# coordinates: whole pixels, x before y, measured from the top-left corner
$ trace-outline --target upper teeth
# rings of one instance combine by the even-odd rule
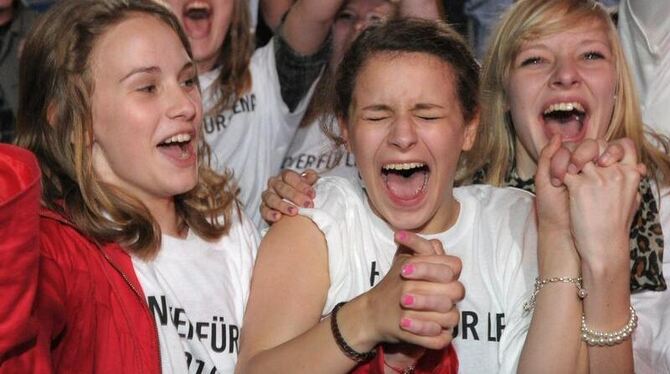
[[[581,112],[585,111],[583,106],[580,103],[576,102],[565,102],[561,103],[556,103],[549,106],[544,112],[544,114],[547,114],[556,111],[568,111],[577,110]]]
[[[425,166],[425,164],[424,163],[420,163],[416,162],[418,163],[399,163],[387,164],[383,166],[384,171],[385,170],[407,170],[415,168],[419,168]]]
[[[165,140],[163,143],[168,144],[175,142],[179,142],[179,143],[183,142],[187,142],[191,140],[191,135],[187,133],[183,133],[181,134],[177,134]]]

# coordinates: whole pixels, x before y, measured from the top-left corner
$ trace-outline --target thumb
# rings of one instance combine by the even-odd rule
[[[401,254],[412,255],[427,255],[444,254],[444,251],[438,241],[425,239],[414,233],[406,231],[397,231],[394,236],[395,240],[399,245],[396,256]]]
[[[549,143],[545,146],[541,152],[539,159],[535,178],[536,184],[543,184],[556,183],[552,179],[556,179],[556,176],[552,175],[552,158],[558,151],[561,147],[561,139],[560,135],[554,135],[551,139]]]

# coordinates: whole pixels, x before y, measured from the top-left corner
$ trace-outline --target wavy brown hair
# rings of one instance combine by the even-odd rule
[[[230,26],[219,52],[215,65],[221,70],[212,88],[216,94],[217,101],[207,113],[211,115],[231,107],[240,96],[251,88],[252,79],[249,68],[251,56],[254,50],[254,44],[250,28],[250,18],[248,6],[248,0],[234,0],[234,6]]]
[[[47,12],[34,27],[27,38],[21,58],[20,69],[19,108],[17,122],[17,144],[29,149],[37,155],[42,170],[43,204],[66,217],[82,233],[98,243],[117,242],[141,258],[151,258],[160,248],[161,230],[147,208],[135,197],[119,188],[103,182],[96,174],[92,165],[93,122],[90,99],[94,90],[90,62],[91,54],[98,39],[113,26],[138,15],[149,15],[169,26],[178,36],[188,54],[192,58],[189,42],[173,14],[165,6],[150,0],[63,0]],[[189,228],[205,239],[214,240],[226,234],[230,226],[231,213],[235,203],[236,188],[229,183],[229,175],[218,175],[209,168],[209,149],[201,138],[198,150],[198,185],[190,191],[175,197],[175,207],[181,225]]]
[[[670,177],[670,158],[668,154],[668,139],[654,132],[645,129],[641,117],[637,95],[616,30],[607,11],[599,4],[591,0],[521,0],[514,4],[504,15],[491,40],[482,72],[482,112],[480,124],[480,135],[471,152],[476,158],[471,159],[471,169],[486,167],[487,172],[484,182],[496,185],[502,185],[512,166],[515,153],[515,136],[513,124],[507,110],[508,97],[505,90],[509,77],[512,64],[524,42],[571,29],[578,24],[590,23],[603,25],[608,37],[615,63],[617,86],[617,95],[611,120],[604,140],[611,140],[627,137],[634,141],[640,160],[650,169],[650,174],[663,185],[667,185]]]

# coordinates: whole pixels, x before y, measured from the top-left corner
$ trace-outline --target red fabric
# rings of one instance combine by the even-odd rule
[[[458,361],[456,353],[451,344],[441,350],[427,350],[418,361],[413,372],[416,374],[458,374]],[[385,372],[384,353],[382,345],[378,345],[377,354],[372,360],[359,365],[350,372],[352,374],[382,374]]]
[[[39,185],[14,180],[1,183],[13,197],[6,203],[0,203],[1,232],[0,241],[0,332],[0,373],[160,373],[160,355],[156,328],[135,274],[130,257],[120,246],[114,244],[99,246],[84,237],[62,217],[51,211],[44,210],[38,214]],[[9,167],[16,169],[14,175],[22,174],[16,155],[9,155],[14,161],[0,163],[0,170]],[[1,160],[8,154],[0,147]],[[3,171],[1,179],[11,174]]]
[[[39,182],[40,174],[36,159],[31,153],[21,148],[0,143],[0,350],[0,371],[3,371],[3,357],[22,343],[27,342],[36,335],[37,325],[29,318],[36,295],[39,257],[38,248],[40,186]]]

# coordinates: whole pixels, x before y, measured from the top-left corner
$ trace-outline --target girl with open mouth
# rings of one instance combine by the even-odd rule
[[[338,177],[325,177],[316,182],[314,208],[301,208],[298,216],[284,217],[272,226],[260,245],[243,332],[239,371],[244,372],[290,371],[363,372],[446,373],[453,369],[453,348],[458,353],[459,373],[574,372],[584,369],[577,357],[580,348],[579,331],[569,327],[579,325],[581,302],[575,291],[546,298],[541,293],[533,302],[541,317],[535,318],[522,307],[533,292],[533,282],[538,273],[538,253],[550,262],[546,268],[559,274],[564,252],[554,252],[555,256],[537,250],[536,214],[532,195],[524,191],[486,186],[453,187],[476,139],[479,120],[477,64],[462,39],[444,25],[407,19],[369,28],[354,42],[337,74],[335,109],[347,147],[355,156],[365,188]],[[560,312],[545,314],[555,301],[561,305]],[[548,352],[536,350],[549,342],[556,342]],[[543,165],[548,181],[550,154]],[[545,362],[559,363],[546,368]]]

